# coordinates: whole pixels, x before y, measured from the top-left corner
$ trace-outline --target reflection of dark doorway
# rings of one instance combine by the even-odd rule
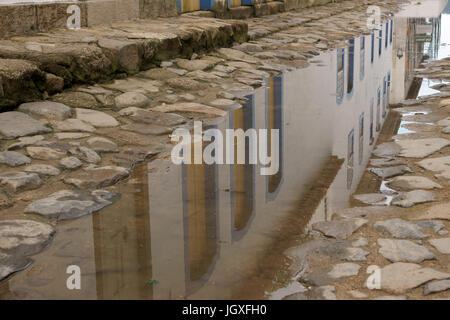
[[[248,227],[255,210],[255,174],[256,166],[249,163],[249,157],[250,145],[247,137],[245,140],[245,164],[237,164],[237,138],[234,142],[234,165],[231,166],[231,202],[232,208],[233,238],[238,239],[244,234]],[[230,115],[230,125],[232,129],[241,129],[245,131],[251,128],[255,128],[254,111],[254,95],[249,95],[245,97],[247,100],[243,107],[233,111]]]
[[[347,88],[347,94],[351,94],[353,90],[354,82],[354,55],[355,43],[354,39],[352,39],[348,42],[350,43],[348,50],[348,59]]]
[[[186,282],[187,294],[190,294],[202,285],[207,278],[217,256],[218,208],[218,169],[216,164],[209,165],[204,164],[183,164],[182,168],[183,182],[183,206],[184,218],[186,275]],[[212,127],[202,128],[206,130]],[[203,149],[207,146],[203,143]]]
[[[268,131],[267,148],[268,146],[268,154],[272,155],[271,142],[272,137],[271,132],[272,129],[278,130],[279,134],[279,139],[278,143],[279,147],[279,169],[277,173],[267,177],[267,192],[266,196],[267,200],[274,200],[281,186],[283,181],[284,147],[283,141],[284,137],[283,90],[283,76],[278,76],[267,79],[266,100],[266,127]]]
[[[347,189],[351,189],[353,179],[354,161],[354,130],[353,130],[349,133],[348,138],[348,142],[347,163]]]

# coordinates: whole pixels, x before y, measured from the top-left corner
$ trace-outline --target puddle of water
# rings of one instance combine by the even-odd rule
[[[287,262],[282,252],[301,236],[301,232],[317,221],[329,220],[335,209],[348,206],[349,197],[355,190],[364,172],[374,144],[387,114],[392,72],[392,43],[387,40],[380,53],[371,48],[371,35],[355,38],[346,49],[321,54],[317,59],[322,65],[288,72],[268,80],[266,86],[248,94],[243,108],[232,111],[224,120],[210,126],[220,129],[280,129],[280,170],[273,176],[259,175],[261,165],[175,165],[165,158],[137,167],[131,179],[113,190],[122,194],[121,201],[91,216],[58,224],[55,239],[47,250],[33,257],[35,263],[29,269],[14,276],[0,288],[0,297],[28,299],[229,299],[262,298],[281,285],[292,283],[287,289],[273,292],[272,297],[279,298],[298,289],[290,277],[274,281],[275,275]],[[68,290],[66,268],[70,265],[78,265],[82,272],[82,290]]]

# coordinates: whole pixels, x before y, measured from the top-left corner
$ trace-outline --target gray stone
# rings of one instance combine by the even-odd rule
[[[40,102],[34,102],[21,104],[18,109],[19,111],[42,117],[53,120],[59,120],[61,121],[71,117],[71,108],[63,104],[55,102],[47,101]]]
[[[179,76],[175,73],[169,70],[162,68],[154,68],[140,73],[141,76],[152,79],[153,80],[157,80],[161,81],[176,77]]]
[[[412,173],[411,169],[408,167],[404,165],[398,165],[400,166],[396,166],[381,168],[372,168],[368,170],[373,173],[379,177],[383,179],[389,178],[405,174],[406,173]]]
[[[26,150],[30,157],[34,159],[43,160],[50,160],[59,159],[65,156],[66,152],[62,151],[58,151],[51,148],[45,147],[37,147],[31,146],[33,147],[27,147]]]
[[[351,290],[346,292],[348,293],[348,294],[354,298],[359,299],[364,299],[368,297],[368,295],[357,290]]]
[[[228,99],[217,99],[210,102],[209,105],[223,110],[230,111],[238,109],[242,107],[242,105],[232,100]]]
[[[114,142],[105,138],[101,137],[94,137],[87,140],[87,144],[89,145],[89,148],[97,152],[118,152],[118,145]]]
[[[91,125],[85,122],[78,119],[67,119],[67,120],[53,123],[53,126],[55,130],[68,132],[73,131],[78,132],[76,131],[83,132],[89,132],[91,133],[97,130]]]
[[[55,137],[60,140],[73,140],[85,138],[90,136],[91,135],[87,133],[77,132],[63,132],[59,133],[55,133]]]
[[[424,295],[428,295],[433,293],[445,291],[449,289],[450,289],[450,280],[440,280],[436,281],[433,281],[429,283],[427,283],[424,287]]]
[[[417,216],[416,216],[412,219],[417,220],[426,220],[431,219],[450,220],[450,202],[445,202],[447,203],[440,203],[435,205],[428,208],[426,212]]]
[[[312,227],[313,229],[321,232],[325,235],[329,237],[340,239],[345,239],[352,235],[355,231],[368,222],[366,221],[368,220],[362,219],[355,218],[357,219],[336,220],[328,221],[323,221],[315,223]]]
[[[400,239],[405,239],[409,238],[414,239],[422,239],[428,237],[422,233],[420,226],[419,226],[411,222],[409,222],[398,218],[382,221],[381,221],[376,222],[373,227],[375,231],[382,232],[387,232],[395,238]]]
[[[213,107],[207,106],[199,103],[187,102],[180,103],[169,105],[163,105],[153,108],[154,111],[165,112],[181,112],[196,113],[205,114],[222,117],[226,116],[227,112],[223,110]]]
[[[333,279],[339,279],[358,275],[361,267],[357,264],[353,263],[341,263],[333,266],[331,270],[328,272],[328,276]]]
[[[440,253],[445,254],[450,254],[450,238],[442,238],[440,239],[431,239],[429,240],[430,244],[434,246]]]
[[[202,90],[208,88],[207,84],[199,82],[195,80],[187,78],[171,78],[166,81],[169,86],[176,89],[187,90]]]
[[[136,42],[130,41],[126,41],[114,39],[106,38],[102,38],[98,40],[98,44],[104,51],[107,57],[113,61],[117,61],[121,69],[127,72],[135,72],[139,71],[140,60],[141,62],[139,48]]]
[[[60,174],[60,170],[55,167],[50,165],[41,164],[37,164],[35,165],[31,165],[26,167],[24,171],[26,172],[33,173],[37,173],[43,175],[52,176],[56,176]]]
[[[147,110],[138,108],[131,107],[129,108],[123,109],[118,113],[123,116],[127,116],[134,121],[142,123],[151,124],[162,126],[170,127],[175,126],[182,124],[186,122],[186,118],[182,116],[176,114],[160,112]]]
[[[90,163],[94,163],[95,164],[100,162],[101,161],[101,157],[94,151],[86,147],[80,147],[77,149],[79,149],[83,156],[83,159],[88,162]]]
[[[73,92],[67,91],[59,94],[55,95],[50,98],[53,101],[58,102],[71,107],[76,108],[95,108],[99,107],[99,104],[93,95],[83,92]]]
[[[400,146],[401,150],[399,156],[405,157],[416,158],[423,158],[428,156],[436,152],[449,145],[450,145],[450,140],[441,138],[429,138],[425,139],[410,139],[398,140],[396,143]]]
[[[15,192],[19,192],[23,191],[36,189],[40,187],[42,183],[40,179],[38,174],[32,173],[31,174],[22,172],[10,172],[6,173],[0,174],[0,185],[4,186],[8,191]]]
[[[377,193],[372,193],[370,194],[363,194],[353,195],[353,198],[357,200],[366,204],[375,205],[386,205],[387,196],[383,194]]]
[[[119,125],[119,124],[116,119],[115,119],[111,116],[103,112],[94,110],[77,108],[76,111],[76,115],[77,119],[85,122],[90,124],[95,127],[115,127]]]
[[[52,131],[51,129],[47,127],[42,123],[32,118],[28,115],[24,113],[12,111],[13,112],[8,112],[0,113],[0,134],[8,138],[16,138],[24,136],[34,135],[42,133],[48,133]]]
[[[450,132],[450,126],[448,126],[444,128],[440,131],[445,134],[449,134]]]
[[[150,100],[144,94],[137,92],[127,92],[120,95],[115,98],[115,102],[116,106],[120,108],[135,107],[143,107],[147,106],[150,102]]]
[[[12,151],[6,151],[4,152],[0,152],[0,164],[5,164],[12,167],[15,167],[31,163],[31,159],[24,155],[20,153]]]
[[[73,219],[96,212],[113,203],[114,199],[117,195],[105,190],[97,190],[90,192],[84,192],[68,190],[61,190],[51,195],[46,198],[35,201],[26,207],[25,213],[39,214],[47,218],[57,218],[61,220]]]
[[[40,135],[35,135],[37,136],[24,137],[20,137],[18,142],[11,144],[7,149],[9,150],[20,149],[27,146],[36,144],[43,141],[45,139],[44,136]]]
[[[168,134],[172,132],[171,128],[153,124],[142,124],[136,123],[138,124],[132,124],[121,126],[121,129],[138,133],[146,135],[159,135]]]
[[[433,171],[439,173],[434,175],[438,178],[443,178],[449,180],[450,180],[450,156],[446,156],[448,157],[440,157],[428,159],[425,159],[417,163],[418,165],[427,170]]]
[[[396,155],[400,152],[400,147],[397,143],[393,142],[387,142],[378,145],[373,152],[374,155],[380,157],[389,157],[389,158]]]
[[[0,223],[0,248],[5,254],[19,255],[23,256],[36,254],[45,248],[51,240],[55,232],[54,228],[48,224],[43,223],[31,220],[2,220]]]
[[[383,158],[379,159],[371,159],[369,164],[375,167],[381,167],[396,166],[403,165],[406,163],[402,160],[391,158]]]
[[[396,262],[381,268],[380,273],[381,271],[380,278],[381,280],[380,289],[395,294],[402,294],[432,280],[440,280],[450,278],[450,273],[445,273],[429,268],[424,268],[417,264],[400,262]]]
[[[363,237],[361,237],[356,240],[352,242],[352,246],[357,247],[363,247],[368,245],[369,243],[367,239]]]
[[[211,61],[205,60],[192,60],[180,59],[176,61],[178,67],[190,71],[205,70],[213,68],[215,64]]]
[[[402,207],[407,208],[411,207],[417,204],[429,202],[434,201],[436,197],[435,196],[432,192],[427,191],[423,190],[415,190],[407,192],[401,193],[393,199],[391,204],[394,205]]]
[[[224,58],[228,60],[233,60],[246,62],[251,63],[255,63],[260,61],[256,58],[250,55],[238,50],[227,48],[222,48],[218,50],[218,53]]]
[[[434,232],[437,233],[446,226],[445,225],[443,222],[440,221],[426,220],[425,221],[421,221],[415,222],[414,223],[420,227],[426,229],[433,229]]]
[[[21,256],[13,256],[2,253],[0,253],[0,281],[6,278],[10,275],[14,273],[25,269],[30,265],[31,265],[32,261],[31,259]]]
[[[337,300],[337,298],[335,292],[335,287],[330,285],[326,286],[321,286],[313,289],[308,295],[310,300]]]
[[[377,239],[377,242],[380,247],[379,252],[382,255],[387,259],[392,262],[412,262],[419,263],[425,260],[435,259],[435,255],[431,251],[424,247],[416,244],[408,240]]]
[[[60,165],[67,169],[76,169],[82,166],[82,163],[78,158],[74,157],[67,157],[60,160]]]
[[[418,189],[441,189],[442,186],[434,182],[428,178],[420,176],[400,176],[395,178],[387,184],[388,186],[396,190],[404,190],[408,191]]]
[[[107,187],[115,184],[120,181],[129,177],[129,171],[125,168],[113,166],[107,166],[105,167],[101,167],[89,169],[79,170],[69,174],[64,179],[65,183],[73,185],[81,189],[94,189]]]

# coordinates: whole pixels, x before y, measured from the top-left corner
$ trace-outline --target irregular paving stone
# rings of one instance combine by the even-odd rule
[[[363,237],[361,237],[356,240],[352,242],[352,246],[357,247],[363,247],[368,245],[369,243],[367,239]]]
[[[357,290],[351,290],[346,292],[348,293],[348,294],[354,298],[359,299],[364,299],[368,297],[368,295]]]
[[[0,185],[4,186],[8,190],[14,192],[19,192],[27,190],[31,190],[39,188],[41,186],[42,182],[37,174],[33,173],[15,172],[9,172],[7,173],[0,174]]]
[[[440,280],[450,278],[450,273],[445,273],[429,268],[424,268],[417,264],[400,262],[396,262],[388,265],[382,268],[380,277],[381,279],[380,289],[389,292],[396,294],[402,294],[423,284],[432,280]]]
[[[178,66],[179,67],[186,70],[191,71],[204,70],[213,68],[215,64],[211,61],[205,60],[192,60],[180,59],[176,61],[176,62]]]
[[[172,129],[167,127],[162,126],[153,124],[142,124],[136,123],[138,124],[132,124],[121,126],[121,129],[138,133],[146,135],[159,135],[168,134],[172,132]]]
[[[8,138],[15,138],[43,133],[48,133],[52,131],[51,129],[47,127],[42,123],[32,118],[28,115],[24,113],[20,112],[13,111],[9,112],[0,113],[0,134]]]
[[[436,281],[433,281],[429,283],[427,283],[424,287],[424,295],[428,295],[433,293],[445,291],[449,289],[450,289],[450,280],[440,280]]]
[[[105,166],[96,168],[80,170],[71,173],[64,178],[64,182],[75,186],[81,189],[91,189],[102,188],[110,186],[115,184],[120,181],[129,177],[129,171],[125,168],[113,166]]]
[[[413,217],[412,219],[417,220],[426,220],[431,219],[431,220],[435,219],[450,220],[450,202],[445,202],[447,203],[442,203],[434,205],[427,209],[426,213]]]
[[[186,122],[186,118],[176,114],[153,111],[137,108],[131,107],[129,108],[123,109],[118,113],[123,116],[128,116],[134,121],[144,123],[170,127],[175,126],[182,124]]]
[[[152,79],[153,80],[159,80],[161,81],[177,77],[179,76],[175,73],[169,70],[162,68],[154,68],[140,73],[141,76]]]
[[[86,147],[81,147],[77,148],[79,149],[83,156],[84,160],[90,163],[94,163],[95,164],[100,162],[101,161],[101,157],[94,151]]]
[[[441,190],[442,186],[425,177],[419,176],[400,176],[395,178],[387,184],[388,186],[396,190],[405,190],[407,191],[417,189],[434,189],[436,188]]]
[[[45,139],[44,136],[40,135],[35,135],[37,136],[24,137],[20,137],[18,142],[12,144],[6,149],[10,150],[19,149],[27,146],[36,144],[43,141]]]
[[[448,117],[446,118],[441,120],[436,123],[437,125],[442,126],[450,126],[450,117]]]
[[[26,150],[30,157],[34,159],[43,160],[48,160],[59,159],[65,156],[66,152],[54,150],[54,149],[46,147],[27,147]]]
[[[141,60],[137,43],[133,41],[126,41],[114,39],[106,38],[100,38],[98,42],[99,47],[103,49],[107,57],[112,61],[116,61],[122,70],[129,72],[135,72],[139,71],[139,65]]]
[[[440,253],[446,254],[450,254],[450,238],[442,238],[440,239],[431,239],[429,240],[430,244],[434,246]]]
[[[340,239],[346,239],[362,226],[367,223],[367,220],[361,219],[356,218],[356,219],[337,220],[327,221],[323,221],[315,223],[312,226],[313,229],[321,232],[325,235],[329,237]]]
[[[226,111],[230,111],[238,109],[242,107],[242,105],[232,100],[228,99],[217,99],[210,102],[209,105]]]
[[[77,119],[85,122],[90,124],[95,127],[115,127],[119,125],[119,124],[116,119],[115,119],[111,116],[103,112],[93,110],[77,108],[76,111],[76,115]]]
[[[439,178],[443,178],[449,180],[450,180],[450,156],[446,156],[448,157],[442,157],[427,159],[425,159],[417,163],[418,165],[427,170],[428,170],[435,172],[439,172],[435,176]]]
[[[118,147],[116,143],[112,141],[105,138],[99,137],[94,137],[87,140],[87,143],[91,149],[97,152],[118,152]]]
[[[40,175],[56,176],[60,174],[60,170],[55,167],[50,165],[41,164],[37,164],[35,165],[31,165],[26,167],[24,171],[26,172],[35,173],[42,174]]]
[[[334,286],[329,285],[327,286],[322,286],[312,289],[310,293],[308,295],[310,300],[337,300],[336,293],[335,295],[335,290],[336,290]]]
[[[408,240],[377,239],[377,242],[380,247],[378,252],[391,262],[412,262],[419,263],[425,260],[435,259],[435,255],[431,251],[424,247],[416,244]]]
[[[85,122],[78,119],[67,119],[67,120],[59,122],[55,122],[53,125],[54,129],[60,131],[71,131],[90,132],[94,132],[96,129],[91,125]]]
[[[157,81],[153,81],[146,79],[135,77],[128,77],[128,78],[117,80],[115,80],[113,84],[101,85],[111,89],[115,89],[124,92],[138,92],[144,94],[152,94],[160,92],[158,87],[163,83]]]
[[[69,190],[61,190],[51,195],[46,198],[35,201],[26,207],[25,213],[32,213],[41,215],[47,218],[57,218],[61,220],[73,219],[96,212],[114,203],[114,198],[118,195],[105,190],[97,190],[90,192],[84,192]]]
[[[4,152],[0,152],[0,164],[5,164],[12,167],[15,167],[31,163],[31,159],[24,155],[20,153],[12,151],[6,151]]]
[[[166,81],[167,84],[171,87],[176,89],[187,90],[202,90],[207,88],[208,86],[207,84],[188,78],[171,78]]]
[[[341,263],[333,266],[331,270],[328,272],[328,276],[333,279],[339,279],[341,278],[355,276],[359,274],[359,271],[361,267],[357,264],[353,263]]]
[[[415,224],[424,229],[433,229],[434,232],[437,233],[442,229],[445,228],[445,224],[440,221],[426,220],[424,221],[413,222],[415,223]]]
[[[197,103],[191,103],[187,102],[185,103],[180,103],[169,105],[163,105],[153,108],[154,111],[165,112],[183,112],[202,113],[211,115],[222,116],[226,116],[227,112],[223,110],[216,108]]]
[[[362,207],[357,207],[338,209],[333,213],[341,218],[347,219],[356,218],[364,218],[368,216],[374,216],[379,217],[390,214],[398,212],[398,208],[393,207],[389,206],[366,206]]]
[[[381,221],[376,222],[373,227],[375,231],[382,232],[387,232],[395,238],[401,239],[405,239],[409,238],[414,239],[422,239],[428,237],[422,233],[420,226],[410,222],[397,218],[389,220]]]
[[[396,143],[400,146],[401,150],[399,156],[405,157],[416,158],[423,158],[428,156],[436,152],[449,145],[450,145],[450,140],[441,138],[429,138],[425,139],[410,139],[398,140]]]
[[[120,95],[115,98],[115,105],[120,108],[135,107],[143,107],[147,106],[150,102],[150,101],[144,94],[137,92],[127,92]]]
[[[383,194],[376,193],[373,193],[369,194],[363,194],[353,195],[353,199],[354,198],[359,201],[367,204],[376,205],[386,205],[387,196]]]
[[[44,117],[48,119],[59,120],[61,121],[71,117],[71,108],[63,104],[55,102],[47,101],[41,102],[34,102],[21,104],[18,109],[19,111],[32,114],[33,115]]]
[[[406,173],[412,173],[411,169],[408,167],[404,165],[399,165],[401,166],[397,166],[382,168],[372,168],[368,170],[383,179],[394,177],[400,175],[402,175]]]
[[[222,48],[218,50],[218,53],[224,58],[228,60],[233,60],[246,62],[251,63],[256,63],[260,61],[256,58],[250,55],[238,50],[227,48]]]
[[[58,102],[71,107],[76,108],[95,108],[99,107],[99,104],[95,98],[95,97],[90,94],[83,92],[72,92],[68,91],[52,96],[50,99],[53,101]]]
[[[87,133],[77,132],[62,132],[60,133],[55,133],[55,137],[60,140],[74,140],[88,137],[91,135]]]
[[[16,272],[26,269],[32,262],[32,260],[28,258],[22,256],[18,256],[14,255],[15,256],[5,254],[0,252],[0,281],[6,278],[10,275]]]
[[[404,192],[401,193],[392,200],[391,204],[394,205],[402,207],[407,208],[411,207],[417,204],[429,202],[435,200],[435,195],[431,192],[423,190],[412,190],[414,191]]]
[[[375,167],[397,166],[403,165],[406,163],[402,160],[391,158],[382,158],[380,159],[370,159],[370,165],[371,165]]]
[[[382,143],[377,146],[373,152],[374,155],[380,157],[391,157],[397,155],[400,151],[400,147],[397,143],[393,142],[385,142],[387,143]]]
[[[324,242],[323,246],[319,246],[315,251],[321,254],[326,255],[336,260],[357,261],[366,261],[366,256],[371,253],[360,248],[351,247],[348,241],[334,240],[329,240],[328,242]]]
[[[51,240],[55,232],[54,228],[48,224],[43,223],[31,220],[2,220],[0,223],[0,248],[4,253],[23,256],[36,254],[45,248]]]
[[[78,168],[82,166],[82,163],[78,158],[74,157],[67,157],[60,160],[60,165],[67,169],[74,169]]]

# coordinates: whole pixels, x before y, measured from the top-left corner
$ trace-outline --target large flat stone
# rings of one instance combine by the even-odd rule
[[[442,186],[433,181],[428,178],[420,176],[401,176],[395,177],[392,181],[388,183],[388,186],[396,190],[403,190],[408,191],[418,189],[441,189]]]
[[[6,278],[10,275],[14,273],[25,269],[30,265],[31,265],[32,261],[31,259],[21,256],[8,255],[3,253],[0,253],[0,281]]]
[[[151,124],[170,127],[175,126],[182,124],[186,122],[186,118],[176,114],[160,112],[152,110],[148,110],[132,107],[123,109],[118,113],[123,116],[127,116],[134,121],[142,123]]]
[[[71,173],[64,178],[64,182],[75,186],[81,189],[94,189],[107,187],[113,185],[122,180],[129,177],[129,171],[125,168],[113,166],[107,166],[105,167],[101,167],[90,169],[79,170]]]
[[[450,280],[440,280],[436,281],[433,281],[429,283],[427,283],[424,287],[424,295],[428,295],[434,293],[445,291],[449,289],[450,289]]]
[[[391,204],[394,205],[402,207],[407,208],[411,207],[417,204],[429,202],[433,201],[437,198],[435,196],[432,192],[423,190],[412,190],[414,191],[404,192],[401,193],[392,200]]]
[[[2,220],[0,223],[0,249],[5,253],[15,255],[21,255],[23,256],[36,254],[46,247],[51,240],[55,232],[54,228],[48,224],[43,223],[31,220]]]
[[[38,174],[33,173],[17,172],[10,172],[6,173],[0,174],[0,185],[3,186],[7,190],[11,192],[18,192],[35,189],[39,188],[42,184],[42,182]]]
[[[118,121],[113,117],[103,112],[94,110],[77,108],[76,111],[76,115],[77,119],[85,122],[90,124],[95,127],[115,127],[119,125]]]
[[[441,138],[429,138],[425,139],[410,139],[398,140],[396,143],[400,146],[401,150],[399,156],[405,157],[416,158],[423,158],[428,156],[436,152],[449,145],[450,145],[450,140]]]
[[[52,125],[54,129],[58,131],[69,132],[87,132],[91,133],[97,130],[91,125],[85,122],[78,119],[66,119],[66,120],[53,123]]]
[[[27,152],[31,158],[41,160],[50,160],[59,159],[65,156],[66,156],[66,152],[62,151],[59,151],[51,148],[45,147],[37,147],[31,146],[26,148]]]
[[[398,165],[400,166],[396,166],[381,168],[372,168],[368,170],[373,173],[379,177],[383,179],[389,178],[405,174],[406,173],[412,173],[411,169],[405,165]]]
[[[362,226],[367,223],[367,220],[361,219],[356,218],[356,219],[335,220],[329,221],[323,221],[312,224],[312,229],[322,232],[324,235],[338,239],[346,239]]]
[[[450,156],[445,156],[447,157],[442,157],[427,159],[425,159],[417,163],[418,165],[427,170],[434,171],[432,172],[437,172],[436,177],[445,179],[450,180]]]
[[[12,151],[6,151],[4,152],[0,152],[0,164],[5,164],[11,167],[15,167],[31,163],[31,159],[28,157],[20,153]]]
[[[435,255],[431,251],[424,247],[416,244],[408,240],[377,239],[377,242],[380,247],[379,252],[382,255],[387,259],[392,262],[410,262],[419,263],[425,260],[435,259]]]
[[[24,136],[34,135],[42,133],[48,133],[52,131],[51,129],[47,127],[42,123],[32,118],[28,115],[24,113],[20,112],[13,111],[11,112],[0,113],[0,134],[8,138],[16,138]]]
[[[120,95],[115,98],[115,104],[118,108],[139,107],[143,107],[147,106],[150,102],[150,100],[144,94],[137,92],[127,92]]]
[[[173,131],[171,128],[163,126],[152,124],[146,124],[137,123],[133,124],[130,124],[122,126],[121,125],[121,129],[138,133],[145,135],[162,135],[171,133]]]
[[[426,210],[426,212],[416,216],[411,219],[415,220],[422,220],[435,219],[446,220],[450,220],[450,205],[449,201],[444,203],[440,203],[432,206]]]
[[[60,170],[57,168],[51,165],[41,164],[34,164],[36,165],[31,165],[26,167],[24,170],[26,172],[33,173],[37,173],[41,175],[52,176],[56,176],[60,174]]]
[[[397,218],[391,219],[383,221],[379,221],[375,223],[373,227],[376,231],[381,232],[387,232],[393,237],[399,239],[422,239],[428,237],[421,231],[421,227],[416,224]]]
[[[387,196],[383,194],[375,193],[371,193],[369,194],[363,194],[353,195],[353,198],[357,200],[366,204],[375,205],[386,205]]]
[[[393,156],[397,155],[400,151],[400,146],[394,142],[387,142],[377,145],[373,152],[374,155],[380,157],[387,157],[391,158]]]
[[[61,121],[71,117],[71,108],[63,104],[55,102],[47,101],[40,102],[34,102],[21,104],[17,110],[34,115],[47,118],[48,119],[57,120]]]
[[[192,60],[180,59],[176,62],[178,66],[178,67],[190,71],[204,70],[213,68],[215,64],[211,61],[205,60]]]
[[[441,238],[439,239],[431,239],[429,240],[430,244],[434,246],[440,253],[446,254],[450,254],[450,238]]]
[[[108,139],[101,137],[94,137],[92,138],[91,138],[86,141],[89,146],[89,148],[97,152],[118,152],[118,145],[114,142]]]
[[[97,190],[90,192],[84,192],[68,190],[61,190],[51,195],[46,198],[35,201],[26,207],[25,213],[32,213],[41,215],[47,218],[57,218],[61,220],[73,219],[96,212],[107,206],[112,204],[116,195],[106,190]]]
[[[184,103],[180,103],[169,105],[162,105],[154,108],[151,110],[162,112],[182,112],[197,113],[201,113],[216,116],[226,116],[227,112],[223,110],[205,105],[197,103],[189,102]]]
[[[381,290],[382,290],[396,294],[402,294],[432,280],[440,280],[450,278],[450,273],[445,273],[429,268],[424,268],[417,264],[400,262],[396,262],[386,266],[381,269]]]

